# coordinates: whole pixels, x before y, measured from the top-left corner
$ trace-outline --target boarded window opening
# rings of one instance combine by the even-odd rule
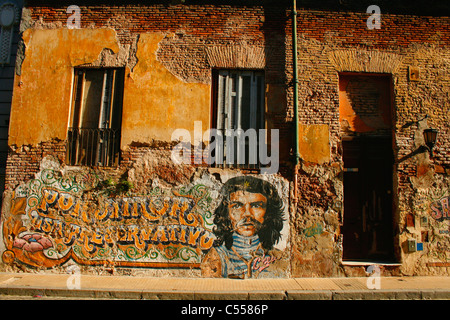
[[[70,126],[68,131],[67,164],[72,165],[97,166],[117,166],[119,162],[121,121],[122,113],[124,70],[108,68],[109,69],[75,69],[75,75],[73,93],[72,110],[70,118]]]

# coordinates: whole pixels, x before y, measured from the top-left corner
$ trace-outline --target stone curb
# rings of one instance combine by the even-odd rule
[[[329,290],[290,290],[288,291],[287,292],[287,299],[290,300],[332,300],[333,293]]]
[[[0,301],[2,295],[7,296],[36,297],[43,297],[52,298],[63,297],[77,299],[109,299],[132,300],[450,300],[450,291],[442,289],[431,290],[427,289],[421,290],[395,289],[371,290],[347,290],[343,291],[325,290],[290,290],[286,291],[278,290],[258,290],[249,292],[245,291],[172,291],[144,290],[114,289],[75,289],[26,287],[0,287]]]

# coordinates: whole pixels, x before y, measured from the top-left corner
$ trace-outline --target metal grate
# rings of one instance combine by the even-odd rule
[[[70,165],[95,166],[112,167],[117,166],[119,162],[120,144],[120,130],[116,129],[104,129],[100,128],[96,129],[84,128],[69,128],[68,132],[67,149],[67,163]]]
[[[10,64],[11,47],[12,43],[12,38],[13,28],[7,28],[1,27],[0,32],[0,65]]]

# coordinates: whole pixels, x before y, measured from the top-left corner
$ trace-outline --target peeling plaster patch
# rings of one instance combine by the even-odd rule
[[[139,41],[139,34],[135,36],[132,42],[129,46],[128,51],[128,66],[132,72],[134,68],[137,64],[138,63],[137,52],[137,45]]]
[[[137,43],[139,38],[139,34],[132,34],[126,31],[118,31],[121,30],[127,30],[132,27],[132,24],[128,18],[124,15],[119,15],[108,20],[105,25],[107,28],[115,30],[119,50],[113,50],[110,48],[104,48],[96,60],[86,63],[81,64],[81,66],[90,67],[119,67],[128,66],[132,71],[137,63],[137,59],[136,55],[137,49]],[[20,32],[23,33],[28,29],[37,30],[60,29],[65,29],[66,26],[61,22],[45,22],[41,16],[38,21],[31,18],[31,9],[23,8],[22,19],[20,27]],[[22,70],[22,63],[25,57],[25,45],[23,40],[21,39],[18,46],[18,54],[16,69],[16,74],[21,76]],[[83,30],[93,30],[95,27],[95,23],[91,23],[91,25],[83,27]]]
[[[117,42],[116,33],[112,28],[96,29],[28,29],[23,32],[23,42],[26,49],[19,68],[20,76],[16,77],[11,112],[11,118],[8,145],[35,145],[43,141],[54,139],[66,140],[67,130],[67,122],[71,95],[72,81],[72,67],[90,63],[96,60],[106,47],[113,53],[119,53],[119,46]]]
[[[132,72],[138,61],[136,54],[137,50],[137,44],[139,40],[139,35],[134,35],[131,40],[131,43],[127,44],[122,44],[118,39],[119,49],[117,52],[115,52],[109,48],[104,48],[95,61],[85,64],[78,66],[87,67],[128,67]]]
[[[136,55],[138,62],[131,72],[126,72],[124,93],[124,111],[122,121],[122,149],[134,142],[144,142],[156,140],[170,142],[174,128],[182,128],[187,130],[193,135],[195,121],[201,121],[204,129],[209,128],[210,97],[211,93],[210,86],[203,83],[187,83],[176,76],[163,64],[157,58],[158,47],[166,35],[162,33],[142,33],[139,38]]]
[[[18,43],[18,48],[16,54],[16,60],[15,71],[16,75],[20,76],[22,72],[22,64],[25,58],[25,45],[23,40],[21,38]]]
[[[126,64],[132,71],[137,63],[137,59],[136,55],[137,49],[137,45],[139,38],[139,34],[135,34],[127,31],[133,29],[133,24],[130,18],[125,15],[118,15],[111,18],[106,22],[106,26],[114,29],[117,33],[118,40],[120,47],[119,53],[122,57],[121,61],[123,65]]]
[[[114,52],[114,51],[108,48],[104,48],[99,55],[98,59],[90,63],[80,65],[77,67],[123,67],[127,64],[128,56],[128,50],[121,46],[118,52]]]
[[[330,160],[330,150],[329,125],[307,125],[299,124],[299,150],[301,158],[305,161],[321,164],[328,163]]]
[[[25,57],[25,45],[24,41],[22,37],[22,33],[29,28],[31,28],[33,21],[31,17],[31,10],[27,8],[23,8],[22,11],[21,21],[20,24],[19,31],[21,35],[18,44],[18,48],[17,53],[15,70],[16,74],[20,76],[22,72],[22,64]]]

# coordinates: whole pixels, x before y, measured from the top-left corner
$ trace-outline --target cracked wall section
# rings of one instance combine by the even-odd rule
[[[67,130],[67,120],[69,116],[72,85],[73,67],[93,62],[97,59],[105,47],[117,53],[119,49],[115,31],[111,29],[80,30],[58,29],[37,30],[27,29],[23,34],[25,49],[24,59],[21,67],[22,73],[15,78],[10,125],[9,145],[35,145],[42,141],[47,141],[54,138],[62,140],[66,140]]]
[[[131,72],[127,71],[124,89],[124,110],[122,122],[122,146],[124,147],[134,142],[147,142],[155,140],[166,141],[171,141],[172,132],[178,128],[187,129],[193,138],[194,121],[201,121],[205,130],[209,128],[210,118],[210,86],[202,83],[186,83],[175,76],[161,63],[157,59],[157,52],[160,42],[165,38],[163,33],[145,33],[140,35],[136,57],[139,62]]]

